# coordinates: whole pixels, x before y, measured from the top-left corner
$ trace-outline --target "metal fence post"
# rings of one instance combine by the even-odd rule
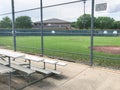
[[[40,0],[40,11],[41,23],[41,29],[40,27],[41,31],[41,51],[43,57],[44,54],[44,46],[43,33],[43,4],[42,0]]]
[[[94,38],[93,37],[94,25],[94,0],[92,0],[92,4],[91,8],[92,6],[91,13],[91,40],[90,53],[90,66],[94,65],[93,64],[93,44]]]
[[[14,51],[16,51],[16,38],[15,25],[15,18],[14,5],[14,0],[11,0],[12,8],[12,29],[13,39]]]

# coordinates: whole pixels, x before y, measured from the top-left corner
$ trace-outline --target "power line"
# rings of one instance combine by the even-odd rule
[[[46,6],[45,6],[42,8],[47,8],[59,6],[70,4],[76,3],[84,1],[85,0],[76,0],[78,1],[74,1],[63,3],[57,4]],[[19,13],[24,12],[36,10],[40,9],[40,7],[36,7],[38,8],[25,9],[27,10],[16,11],[15,13]],[[12,14],[11,11],[10,13],[6,13],[0,14],[0,16]]]
[[[52,7],[64,5],[76,3],[83,1],[84,0],[79,0],[75,1],[63,3],[52,5],[43,7],[43,8],[47,8]]]

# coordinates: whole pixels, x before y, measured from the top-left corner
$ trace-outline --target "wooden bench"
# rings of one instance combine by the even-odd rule
[[[13,69],[3,65],[0,65],[0,74],[8,73],[13,71]]]

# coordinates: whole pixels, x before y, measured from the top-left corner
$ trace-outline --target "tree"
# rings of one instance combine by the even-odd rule
[[[111,29],[113,26],[114,19],[109,17],[98,17],[95,22],[95,24],[96,28],[105,29]]]
[[[32,22],[30,17],[28,16],[19,16],[21,17],[17,17],[16,20],[16,28],[31,28],[32,26]]]
[[[71,25],[72,27],[77,28],[78,28],[77,25],[77,23],[76,22],[72,22]]]
[[[12,22],[10,18],[8,17],[4,17],[0,22],[0,28],[11,28],[12,26]]]
[[[114,21],[113,24],[113,29],[120,29],[120,21]]]
[[[77,19],[77,24],[78,28],[82,29],[83,27],[84,29],[84,25],[86,29],[90,28],[91,26],[91,15],[90,14],[86,14],[81,16]],[[94,19],[95,19],[95,18],[94,17]]]

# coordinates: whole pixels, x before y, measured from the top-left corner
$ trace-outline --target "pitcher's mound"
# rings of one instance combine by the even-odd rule
[[[120,46],[95,46],[94,45],[93,50],[100,52],[102,52],[112,54],[120,54]]]

